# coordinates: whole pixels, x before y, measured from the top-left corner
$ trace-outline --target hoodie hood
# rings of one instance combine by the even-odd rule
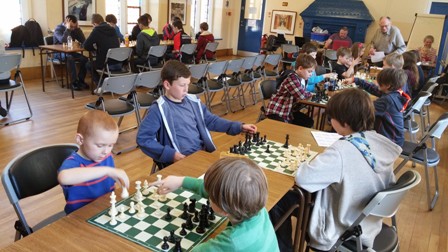
[[[101,36],[109,37],[114,35],[115,34],[116,34],[115,28],[111,26],[105,22],[102,23],[94,28],[100,35]]]

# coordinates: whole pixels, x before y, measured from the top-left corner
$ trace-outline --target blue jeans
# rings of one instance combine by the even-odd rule
[[[86,64],[88,60],[88,58],[78,53],[62,54],[64,53],[56,53],[54,56],[55,59],[59,59],[61,61],[65,61],[65,58],[67,58],[66,62],[67,62],[70,73],[71,82],[73,83],[80,82],[84,82],[84,81],[86,74]],[[80,63],[79,71],[77,75],[76,73],[76,62]]]

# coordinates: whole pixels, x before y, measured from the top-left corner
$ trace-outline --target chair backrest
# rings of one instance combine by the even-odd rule
[[[404,117],[405,119],[409,117],[412,113],[416,111],[420,112],[422,107],[427,99],[431,96],[431,93],[424,91],[420,91],[416,97],[412,99],[410,104],[408,106],[404,114]]]
[[[167,49],[167,46],[165,45],[158,45],[156,46],[151,46],[148,52],[148,56],[149,55],[159,58],[164,57],[165,53]]]
[[[207,70],[208,64],[206,63],[203,64],[189,65],[189,69],[191,73],[191,77],[194,79],[199,80],[205,77]]]
[[[48,36],[45,36],[44,39],[44,45],[53,45],[54,43],[54,36],[52,35]]]
[[[239,59],[229,60],[228,62],[226,71],[228,72],[229,71],[233,73],[239,73],[242,66],[244,62],[244,57],[243,59]]]
[[[210,75],[220,76],[221,75],[225,73],[227,67],[228,61],[216,61],[218,62],[209,63],[208,70],[207,68],[207,72],[209,76],[210,79]]]
[[[109,77],[105,78],[101,89],[101,95],[106,92],[110,92],[112,93],[121,95],[126,94],[130,92],[134,89],[134,85],[137,74],[132,74],[128,75],[125,75],[113,77]]]
[[[244,58],[244,60],[241,68],[245,70],[252,70],[252,69],[254,65],[254,61],[255,63],[256,57],[254,56],[252,57],[248,57]]]
[[[261,67],[262,66],[264,61],[265,61],[266,55],[264,54],[260,54],[254,57],[256,57],[254,64],[254,67],[257,68]]]
[[[190,55],[193,55],[196,49],[197,45],[198,44],[183,44],[180,49],[180,52],[183,53]]]
[[[443,133],[447,127],[448,125],[448,112],[445,112],[445,113],[441,115],[433,125],[432,124],[428,131],[428,135],[432,137],[436,137],[436,138],[440,139]]]
[[[132,52],[132,48],[128,47],[121,47],[117,48],[110,48],[107,53],[106,58],[106,64],[109,58],[117,61],[123,62],[130,59]]]
[[[281,45],[282,47],[282,51],[285,53],[298,53],[299,51],[299,47],[295,45],[289,44],[283,44]]]
[[[0,56],[0,73],[8,72],[14,69],[14,68],[18,69],[20,65],[21,61],[22,58],[20,54],[3,54],[1,55]]]
[[[377,193],[369,202],[362,212],[366,216],[372,215],[379,217],[392,217],[397,211],[401,201],[409,190],[419,184],[421,177],[419,173],[413,170],[408,170],[397,180],[396,184],[388,188]]]
[[[326,58],[330,59],[331,60],[337,60],[337,51],[329,49],[326,49],[324,54]]]
[[[277,66],[279,64],[281,57],[281,55],[279,54],[270,54],[266,56],[264,63],[267,64],[274,66]]]
[[[276,87],[277,83],[276,80],[262,80],[260,84],[260,93],[261,95],[263,100],[266,100],[271,98],[273,94],[275,94],[277,91]]]
[[[50,145],[31,150],[21,154],[8,163],[2,174],[2,182],[9,199],[12,204],[16,203],[21,199],[42,193],[58,185],[57,172],[63,161],[73,152],[78,150],[78,146],[74,144],[59,144],[57,145]]]
[[[317,64],[315,71],[317,76],[322,75],[326,73],[326,68],[322,66],[318,65]]]
[[[218,42],[209,42],[206,44],[205,51],[216,52],[217,48],[219,44]]]
[[[161,82],[161,70],[156,70],[152,71],[139,73],[135,79],[135,87],[144,87],[152,89],[156,88]]]

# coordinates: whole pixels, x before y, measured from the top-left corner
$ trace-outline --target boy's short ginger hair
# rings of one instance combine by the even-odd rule
[[[307,54],[303,53],[300,53],[296,59],[295,66],[295,70],[297,70],[300,66],[305,69],[310,68],[316,68],[317,64],[316,60],[311,56]]]
[[[374,126],[375,116],[374,106],[368,94],[360,89],[352,88],[354,89],[346,89],[333,95],[329,101],[327,105],[327,112],[330,117],[338,121],[342,126],[347,125],[354,131],[357,132],[369,130],[372,130]]]
[[[96,25],[103,23],[104,21],[104,19],[102,15],[97,13],[93,13],[95,14],[92,14],[91,23],[94,24],[98,24]]]
[[[114,119],[107,113],[103,111],[99,110],[90,110],[84,114],[80,119],[78,123],[77,133],[81,134],[82,136],[87,137],[94,135],[98,130],[113,131],[118,131],[118,126]]]
[[[388,69],[384,69],[378,73],[377,77],[377,81],[380,86],[383,85],[387,85],[391,86],[387,89],[390,91],[394,91],[399,89],[403,87],[407,81],[408,77],[404,69],[386,68]]]
[[[337,51],[337,56],[338,58],[341,57],[351,56],[352,54],[351,49],[349,48],[344,47],[340,47]]]
[[[267,201],[268,191],[267,179],[263,171],[256,163],[249,159],[245,158],[225,157],[212,164],[205,174],[204,181],[204,186],[209,195],[210,200],[228,214],[233,223],[239,223],[257,214],[265,205]]]
[[[170,60],[165,63],[165,64],[161,71],[161,77],[162,81],[168,81],[170,85],[176,80],[180,78],[180,77],[187,78],[191,77],[191,73],[187,66],[179,61],[175,60]]]
[[[402,69],[404,64],[403,56],[401,54],[395,53],[390,53],[392,54],[389,54],[384,58],[384,62],[388,65],[394,68],[398,69]]]
[[[117,20],[116,16],[112,14],[109,14],[105,16],[105,18],[106,22],[113,23],[113,24],[117,24],[118,21]]]

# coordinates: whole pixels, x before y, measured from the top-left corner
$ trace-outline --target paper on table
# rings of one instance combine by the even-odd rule
[[[371,61],[374,63],[380,62],[383,61],[383,60],[385,56],[384,52],[382,51],[378,51],[374,53],[375,54],[371,56]]]
[[[331,146],[334,142],[341,138],[342,136],[336,133],[332,133],[319,131],[311,131],[312,134],[319,147],[327,147]]]

